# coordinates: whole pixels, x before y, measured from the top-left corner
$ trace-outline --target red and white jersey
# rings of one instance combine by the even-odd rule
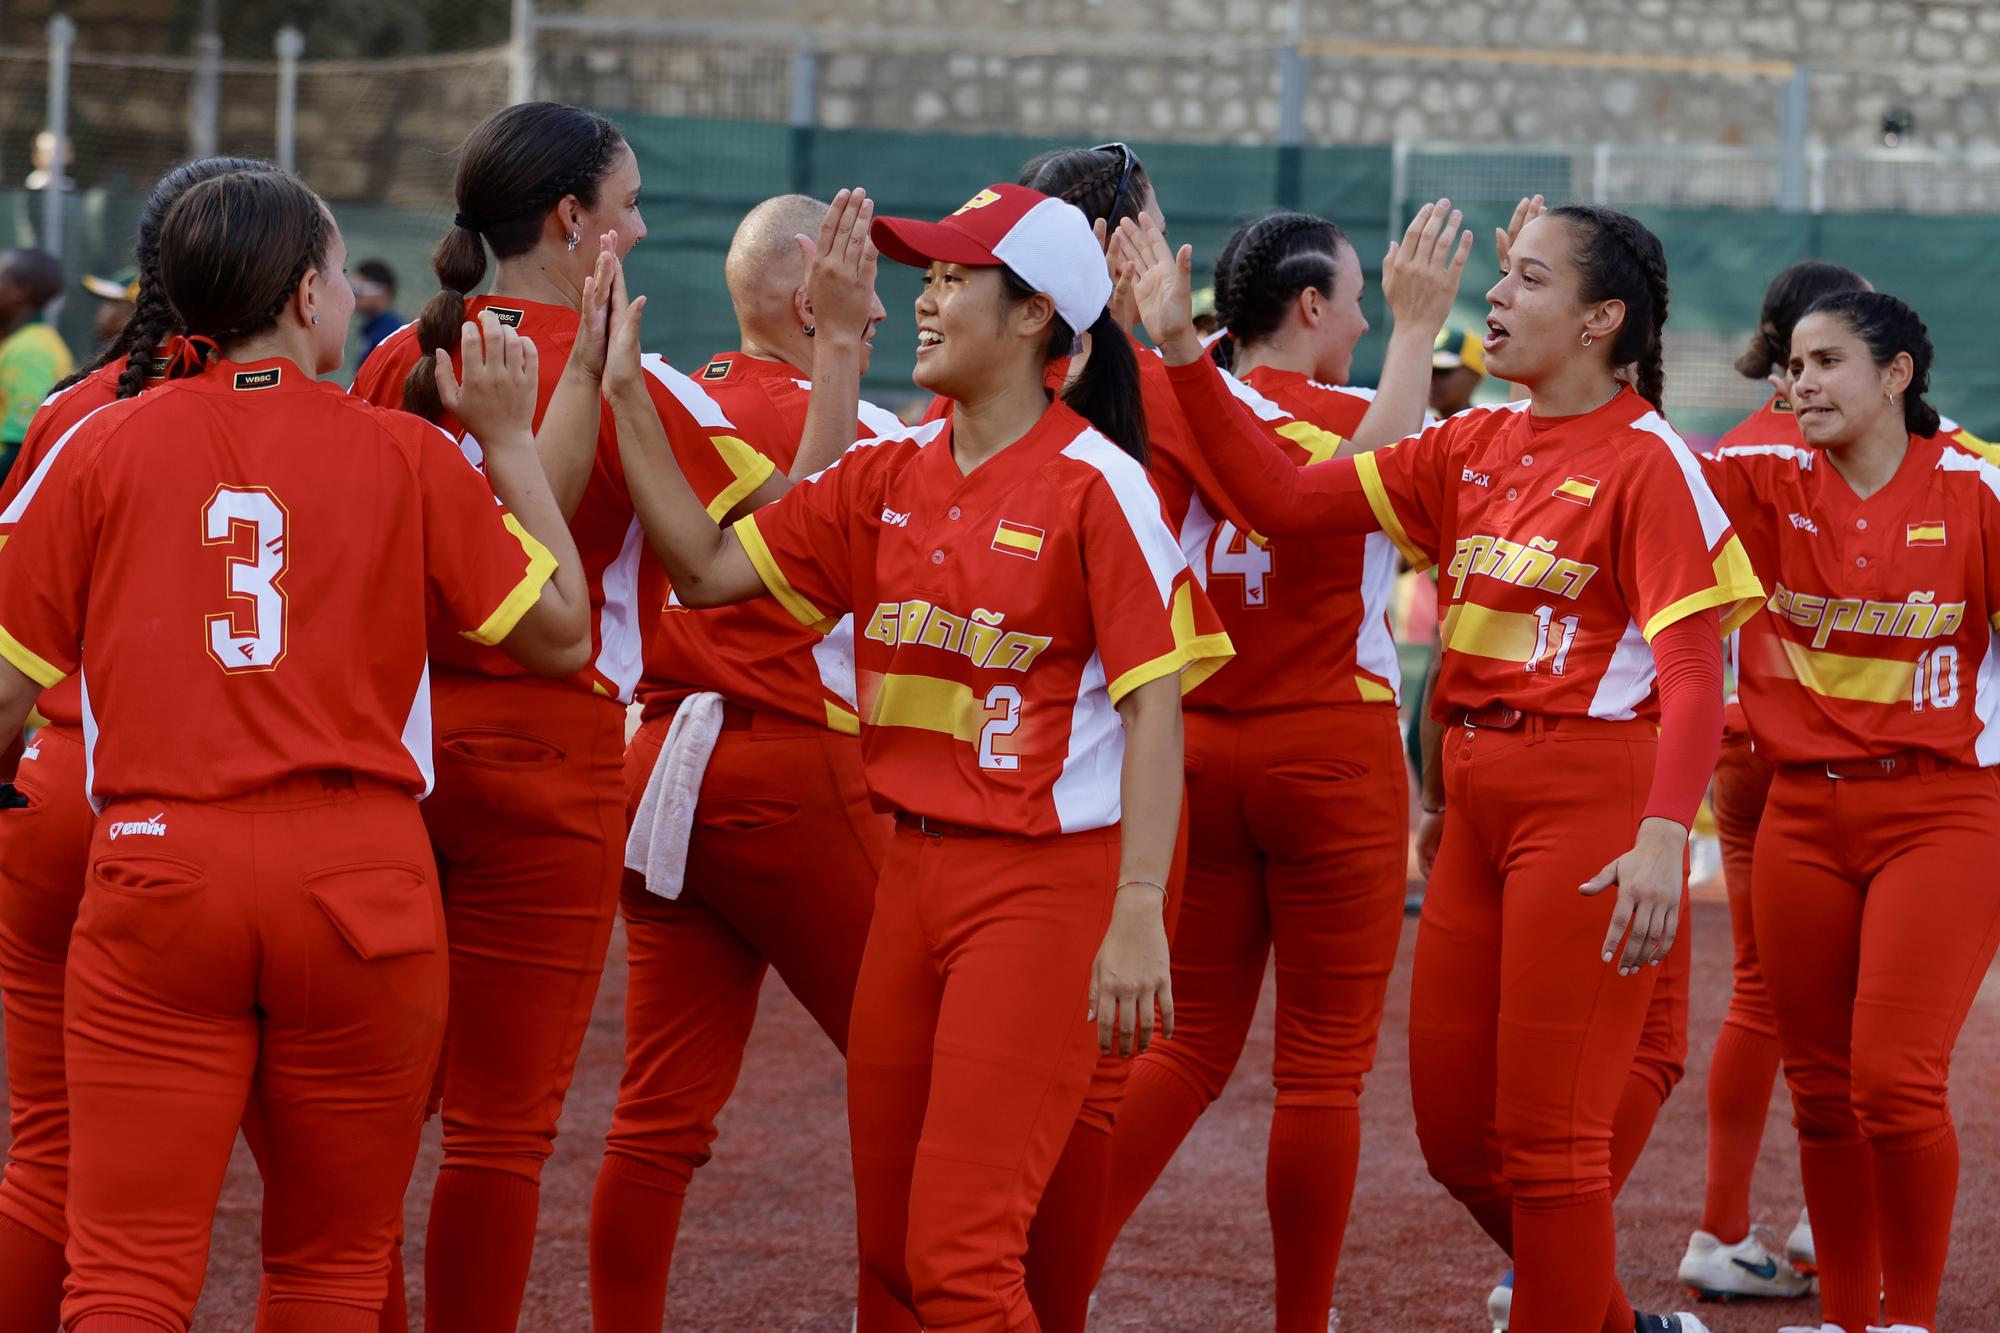
[[[1988,766],[2000,763],[2000,675],[1995,632],[2000,616],[2000,468],[1934,437],[1915,438],[1890,484],[1861,500],[1821,451],[1785,444],[1727,445],[1704,464],[1716,493],[1727,507],[1769,595],[1766,614],[1753,617],[1741,632],[1738,688],[1759,754],[1777,764],[1859,759],[1919,748],[1955,763]]]
[[[1116,705],[1132,688],[1174,673],[1189,690],[1224,661],[1232,650],[1164,522],[1144,468],[1059,402],[1023,437],[965,477],[952,454],[950,416],[894,438],[859,442],[836,464],[739,522],[734,529],[772,595],[804,625],[829,629],[845,609],[855,614],[858,697],[866,770],[878,806],[962,824],[1038,837],[1117,824],[1124,740]]]
[[[6,479],[0,486],[0,547],[4,544],[24,511],[28,497],[38,491],[57,444],[71,427],[96,410],[117,401],[118,382],[127,364],[122,358],[92,372],[78,382],[50,395],[37,410]],[[41,695],[35,708],[49,723],[76,728],[82,724],[81,684],[78,677],[68,676]],[[164,377],[163,365],[152,377],[154,383]]]
[[[1720,502],[1711,494],[1696,456],[1653,407],[1627,386],[1596,411],[1569,418],[1537,419],[1523,402],[1469,409],[1396,445],[1354,459],[1359,482],[1376,519],[1417,568],[1436,563],[1443,657],[1433,713],[1500,705],[1540,714],[1621,719],[1656,716],[1655,665],[1649,642],[1664,627],[1707,608],[1718,608],[1725,631],[1755,611],[1762,591]]]
[[[858,734],[852,619],[845,614],[826,635],[801,626],[784,608],[767,599],[726,607],[691,611],[672,597],[665,570],[649,551],[641,562],[640,604],[648,610],[645,673],[637,693],[649,718],[672,711],[689,692],[715,691],[748,708],[778,712],[850,735]],[[790,472],[803,436],[812,384],[786,363],[730,352],[715,356],[694,379],[703,393],[715,403],[735,430],[782,471]],[[900,433],[905,429],[896,416],[864,400],[859,403],[857,438]],[[716,496],[696,491],[713,515]]]
[[[1387,613],[1397,572],[1397,550],[1385,534],[1270,540],[1244,530],[1225,518],[1213,520],[1207,544],[1189,552],[1189,559],[1217,609],[1237,651],[1237,659],[1204,690],[1196,706],[1246,711],[1329,703],[1397,702],[1402,670]],[[1372,392],[1324,385],[1303,374],[1259,367],[1242,379],[1225,375],[1225,382],[1292,462],[1309,465],[1333,457],[1357,429],[1373,402]],[[1189,515],[1197,520],[1210,512],[1198,492]],[[1168,382],[1167,397],[1176,417],[1181,414]],[[1184,539],[1195,531],[1192,522],[1183,527]]]
[[[644,540],[626,484],[609,405],[603,407],[593,470],[570,523],[588,589],[592,612],[593,662],[570,681],[572,685],[628,703],[641,675],[644,628],[638,586]],[[650,382],[663,424],[682,468],[698,491],[746,496],[771,475],[770,463],[724,426],[706,432],[694,429],[687,413],[675,410],[673,397],[655,376]],[[537,345],[540,382],[535,420],[537,428],[564,370],[580,319],[576,309],[489,295],[469,299],[465,305],[472,320],[487,310]],[[357,374],[351,392],[379,406],[401,410],[404,383],[421,353],[418,325],[410,324],[390,335],[372,352]],[[442,629],[433,636],[434,657],[439,665],[498,677],[529,674],[500,651],[475,647]],[[482,461],[481,447],[449,413],[441,424],[476,465]]]
[[[1807,447],[1799,430],[1793,405],[1781,395],[1774,394],[1764,406],[1724,434],[1718,441],[1718,449],[1749,445],[1780,444]],[[1985,441],[1949,418],[1941,417],[1939,427],[1933,437],[1944,444],[1993,463],[2000,464],[2000,445]]]
[[[503,509],[446,435],[414,417],[377,410],[279,358],[246,364],[225,362],[92,413],[63,436],[21,495],[25,511],[0,557],[0,654],[45,687],[78,670],[92,798],[99,803],[140,794],[218,800],[302,771],[345,770],[389,779],[420,795],[430,787],[431,751],[426,621],[432,607],[475,643],[499,643],[537,600],[555,559]]]

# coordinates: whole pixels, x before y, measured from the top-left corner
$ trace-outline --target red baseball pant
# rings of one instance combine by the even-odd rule
[[[1702,1228],[1730,1244],[1742,1240],[1750,1230],[1750,1192],[1780,1057],[1776,1023],[1759,963],[1752,919],[1752,856],[1774,770],[1755,753],[1738,703],[1726,710],[1724,739],[1711,790],[1711,804],[1722,848],[1733,948],[1731,997],[1710,1065],[1707,1093],[1708,1137],[1706,1183]]]
[[[782,715],[731,708],[704,775],[682,895],[672,901],[647,891],[643,877],[627,871],[621,897],[629,962],[626,1008],[626,1061],[594,1197],[590,1235],[590,1276],[594,1327],[602,1333],[657,1332],[665,1316],[669,1271],[683,1199],[694,1170],[709,1159],[716,1118],[736,1085],[765,974],[773,967],[838,1048],[845,1053],[855,984],[892,823],[869,806],[858,741]],[[637,807],[673,719],[649,719],[634,737],[625,758],[628,809]],[[877,1286],[872,1316],[913,1329],[908,1315]]]
[[[437,766],[435,793],[421,805],[442,880],[450,965],[451,1013],[440,1076],[444,1156],[430,1213],[425,1256],[427,1329],[481,1333],[516,1327],[533,1252],[541,1170],[548,1156],[602,973],[621,876],[626,827],[622,775],[624,710],[613,701],[552,682],[437,672],[432,676]]]
[[[1600,957],[1615,891],[1585,899],[1577,887],[1630,848],[1650,786],[1657,739],[1650,724],[1526,718],[1517,730],[1450,728],[1444,746],[1448,800],[1442,843],[1424,902],[1414,965],[1410,1041],[1413,1099],[1419,1137],[1429,1170],[1515,1260],[1515,1325],[1541,1333],[1585,1333],[1602,1328],[1616,1293],[1612,1215],[1614,1126],[1630,1083],[1660,968],[1624,978]]]
[[[86,763],[81,737],[69,728],[41,728],[21,759],[13,784],[29,804],[0,813],[0,1001],[4,1001],[10,1136],[4,1177],[0,1177],[0,1305],[21,1328],[55,1329],[63,1284],[69,1137],[62,1018],[65,965],[84,881],[94,815],[86,796]]]
[[[1110,919],[1120,848],[1118,828],[1051,837],[929,835],[899,826],[885,864],[856,990],[849,1046],[849,1107],[861,1259],[932,1330],[1032,1330],[1039,1327],[1024,1285],[1022,1257],[1037,1204],[1080,1111],[1097,1053],[1095,1024],[1087,1018],[1090,972]]]
[[[268,1300],[260,1327],[366,1333],[376,1330],[443,1026],[447,987],[436,882],[417,808],[404,791],[378,780],[329,774],[298,776],[229,802],[122,801],[105,808],[91,842],[88,877],[67,962],[65,1055],[71,1127],[67,1296],[61,1314],[71,1333],[187,1328],[204,1276],[213,1212],[239,1123],[252,1112],[260,1125],[265,1204],[262,1237]]]
[[[1191,708],[1186,715],[1190,853],[1182,922],[1174,954],[1175,1035],[1136,1060],[1113,1140],[1113,1168],[1100,1254],[1108,1248],[1204,1110],[1220,1095],[1240,1057],[1273,948],[1277,957],[1277,1010],[1273,1078],[1276,1087],[1265,1182],[1276,1260],[1278,1329],[1325,1330],[1359,1151],[1357,1100],[1374,1057],[1384,998],[1401,931],[1407,874],[1408,786],[1402,738],[1393,707],[1351,705],[1243,715]]]
[[[1754,925],[1793,1100],[1807,1201],[1813,1224],[1824,1320],[1849,1330],[1900,1323],[1933,1330],[1956,1193],[1960,1155],[1946,1094],[1951,1048],[2000,942],[2000,770],[1960,768],[1873,780],[1838,779],[1799,766],[1780,769],[1771,787],[1753,864]]]

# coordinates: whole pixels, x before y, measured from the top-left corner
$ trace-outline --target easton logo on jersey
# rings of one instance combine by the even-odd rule
[[[235,374],[233,387],[237,391],[256,391],[277,387],[281,381],[281,367],[271,367],[263,370],[247,371],[240,371]]]
[[[518,328],[524,319],[525,311],[521,309],[488,306],[485,310],[495,316],[499,323],[507,327]]]
[[[1946,524],[1941,520],[1907,524],[1906,529],[1906,545],[1913,548],[1924,547],[1944,547],[1946,543]]]
[[[1599,484],[1597,479],[1581,476],[1570,476],[1553,490],[1553,497],[1588,507],[1592,504],[1596,490]]]
[[[1046,534],[1044,529],[1022,524],[999,520],[991,545],[993,550],[1033,560],[1039,559]]]

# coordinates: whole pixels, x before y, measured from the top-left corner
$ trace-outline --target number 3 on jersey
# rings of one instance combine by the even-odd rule
[[[1241,579],[1243,604],[1247,608],[1264,608],[1267,603],[1266,579],[1272,574],[1274,558],[1269,548],[1252,541],[1231,522],[1224,519],[1218,526],[1213,537],[1209,565],[1212,574],[1233,576]]]
[[[271,670],[285,654],[287,606],[279,581],[288,567],[288,512],[268,489],[219,486],[202,509],[202,544],[232,547],[225,563],[225,611],[206,617],[207,648],[212,658],[227,672]]]

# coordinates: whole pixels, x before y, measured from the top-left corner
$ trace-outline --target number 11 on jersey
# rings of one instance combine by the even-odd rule
[[[288,567],[288,511],[268,489],[219,486],[202,509],[202,544],[234,547],[225,562],[225,611],[205,617],[208,653],[227,672],[272,670],[285,654],[287,604],[279,582]]]

